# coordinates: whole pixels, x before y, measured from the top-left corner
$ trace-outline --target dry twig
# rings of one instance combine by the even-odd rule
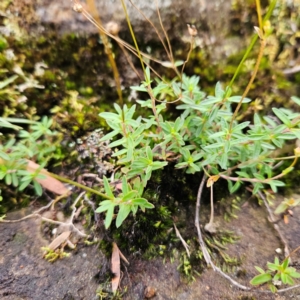
[[[49,202],[46,206],[42,207],[36,211],[31,214],[24,217],[20,219],[14,220],[10,220],[0,219],[0,222],[5,223],[17,223],[25,220],[31,218],[39,218],[43,221],[53,224],[64,226],[69,226],[69,227],[72,232],[76,232],[79,236],[83,237],[87,237],[88,235],[82,232],[73,224],[73,220],[76,215],[76,206],[79,201],[83,196],[86,192],[82,192],[76,199],[71,207],[73,208],[71,216],[67,222],[56,221],[42,216],[40,213],[48,208],[53,204],[55,200]]]

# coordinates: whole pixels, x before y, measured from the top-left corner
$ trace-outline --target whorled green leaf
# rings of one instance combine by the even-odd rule
[[[97,213],[101,213],[107,211],[109,208],[113,206],[114,207],[115,205],[113,201],[111,200],[103,200],[105,201],[101,201],[100,206],[94,211]]]
[[[106,229],[108,229],[110,226],[113,218],[114,212],[114,207],[113,205],[109,207],[106,213],[105,221],[104,224]]]
[[[131,206],[127,204],[123,203],[125,204],[120,204],[120,206],[118,214],[116,220],[116,226],[117,228],[120,227],[123,222],[128,216],[131,210]]]
[[[259,190],[263,189],[264,185],[263,187],[263,184],[259,183],[254,183],[254,187],[252,192],[254,196]]]
[[[232,194],[236,192],[240,187],[241,186],[241,182],[239,181],[236,182],[236,183],[229,188],[229,192]],[[230,180],[229,182],[231,182]]]
[[[280,268],[279,264],[273,263],[269,263],[268,261],[267,265],[268,269],[272,271],[276,271],[280,270]]]
[[[5,182],[7,185],[11,185],[12,181],[12,177],[11,173],[7,173],[5,176]]]
[[[271,292],[275,294],[277,291],[277,289],[275,285],[271,283],[269,283],[268,286]]]
[[[100,140],[100,142],[108,140],[119,134],[120,132],[119,130],[115,130],[103,136]]]
[[[215,96],[220,99],[222,100],[224,96],[225,93],[220,82],[217,82],[216,86],[215,87]]]
[[[242,97],[240,96],[232,96],[228,98],[228,100],[229,102],[238,103],[240,102]],[[251,99],[248,98],[244,98],[242,101],[242,103],[247,103],[251,102]]]
[[[34,189],[37,195],[41,196],[43,192],[42,186],[35,180],[33,180],[33,183]]]
[[[103,179],[104,187],[106,195],[107,195],[112,198],[114,198],[113,192],[112,191],[107,178],[104,176]]]
[[[282,264],[283,269],[286,269],[288,267],[289,263],[290,260],[288,258],[284,260]]]
[[[7,86],[11,83],[15,81],[18,77],[18,75],[14,75],[10,77],[5,80],[1,81],[0,82],[0,90]]]
[[[122,200],[122,202],[124,202],[132,200],[138,195],[138,192],[134,190],[130,191],[123,195]]]
[[[291,277],[286,274],[286,273],[283,272],[279,275],[281,275],[280,277],[282,282],[284,283],[282,284],[290,284],[290,282],[292,282],[291,285],[295,284],[294,283],[294,282]]]
[[[293,271],[289,272],[291,271],[285,271],[288,272],[288,275],[294,278],[300,278],[300,273],[296,272],[297,271]]]
[[[263,269],[257,266],[255,266],[255,268],[259,273],[264,274],[266,273]]]
[[[272,109],[274,113],[286,126],[291,127],[292,124],[290,120],[287,116],[282,110],[275,107],[272,108]]]
[[[267,273],[262,273],[264,274],[260,274],[254,277],[250,282],[250,284],[255,285],[259,285],[263,284],[272,280],[272,278],[271,274]]]
[[[21,184],[19,185],[18,190],[22,191],[31,183],[32,179],[31,178],[27,180],[22,180]]]

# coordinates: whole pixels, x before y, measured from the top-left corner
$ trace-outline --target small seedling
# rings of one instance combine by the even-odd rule
[[[278,285],[279,287],[281,284],[294,285],[294,281],[293,278],[300,278],[300,273],[297,272],[295,268],[289,266],[290,259],[286,258],[280,265],[279,259],[276,257],[273,263],[268,262],[267,264],[268,270],[266,271],[259,267],[255,266],[256,269],[260,274],[254,277],[250,282],[253,285],[257,285],[268,284],[268,286],[273,293],[276,293]]]

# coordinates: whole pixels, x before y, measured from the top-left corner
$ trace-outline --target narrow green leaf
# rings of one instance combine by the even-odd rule
[[[220,82],[217,82],[215,89],[215,96],[220,99],[222,100],[224,96],[224,92],[225,94],[224,90],[223,90]]]
[[[281,281],[284,283],[282,284],[287,284],[288,282],[288,275],[283,272],[281,274]]]
[[[214,107],[210,113],[208,120],[208,123],[210,123],[214,121],[217,115],[219,110],[219,106],[215,106],[217,107]]]
[[[152,165],[151,168],[152,166],[152,171],[163,168],[167,165],[168,165],[168,163],[163,161],[155,161],[155,163],[154,161]]]
[[[286,211],[288,208],[289,207],[286,203],[282,202],[276,209],[274,213],[276,214],[280,214]]]
[[[146,150],[147,159],[151,161],[153,160],[153,154],[150,147],[148,146],[147,145]]]
[[[109,197],[114,198],[114,196],[110,186],[107,178],[105,177],[107,176],[103,176],[103,180],[105,192]]]
[[[123,146],[127,145],[124,143],[126,142],[126,138],[124,137],[120,138],[122,139],[115,140],[115,141],[110,143],[109,146],[111,148],[117,147],[121,145]]]
[[[286,275],[286,284],[290,285],[294,285],[295,283],[291,276],[290,277],[287,273]]]
[[[131,207],[131,211],[134,216],[137,212],[138,208],[138,206],[136,206],[132,205]]]
[[[239,181],[238,181],[232,186],[233,187],[229,189],[231,190],[229,190],[231,194],[232,194],[237,191],[240,187],[241,186],[241,182]]]
[[[114,152],[112,155],[112,157],[119,157],[127,153],[127,149],[122,149],[122,150]]]
[[[11,185],[12,181],[12,178],[11,173],[7,173],[5,177],[5,182],[7,185]]]
[[[110,200],[105,200],[101,202],[99,207],[94,211],[97,213],[101,213],[106,211],[112,206],[114,207],[115,206],[113,202]]]
[[[272,109],[274,113],[286,126],[290,127],[292,126],[291,122],[284,112],[280,109],[273,107]]]
[[[114,107],[120,117],[124,116],[123,115],[123,111],[121,107],[116,103],[114,103]],[[124,111],[125,114],[127,111],[127,106],[126,103],[123,107]],[[121,121],[121,118],[120,119]]]
[[[221,142],[217,143],[214,143],[204,147],[204,149],[212,149],[219,148],[223,146],[223,143]]]
[[[34,179],[33,183],[35,191],[38,196],[41,196],[43,192],[42,186],[36,181]]]
[[[0,117],[0,127],[10,128],[15,130],[19,130],[23,128],[21,127],[20,127],[9,122],[8,122],[6,118],[4,118]]]
[[[120,117],[119,115],[111,112],[103,112],[98,115],[106,120],[111,120],[115,122],[119,123],[121,122]]]
[[[176,163],[175,168],[177,168],[179,169],[184,168],[188,166],[188,163],[186,162],[182,162],[177,164]]]
[[[129,191],[127,180],[126,176],[123,176],[122,181],[122,192],[123,194],[127,194]]]
[[[143,209],[144,212],[144,208],[153,209],[154,207],[154,205],[149,202],[144,198],[137,198],[133,200],[133,201],[135,205],[139,205],[141,209]]]
[[[237,125],[234,127],[233,128],[233,132],[238,132],[247,127],[250,123],[249,121],[245,121],[247,122],[242,122],[242,123]]]
[[[240,96],[232,96],[228,98],[228,101],[231,102],[235,103],[239,103],[242,97]],[[243,103],[247,103],[251,102],[251,99],[248,98],[244,98],[242,102]]]
[[[288,266],[289,264],[289,259],[288,258],[284,260],[282,264],[282,266],[285,270]]]
[[[224,136],[226,133],[224,131],[221,131],[214,133],[210,135],[209,136],[210,139],[215,139],[219,137]]]
[[[108,140],[112,138],[121,132],[117,130],[115,130],[109,133],[104,136],[99,140],[100,142]]]
[[[220,167],[225,170],[226,169],[227,169],[228,160],[228,156],[226,152],[224,152],[221,157],[220,162]]]
[[[128,193],[124,194],[123,198],[122,196],[122,201],[125,202],[126,202],[133,199],[133,198],[137,196],[137,191],[133,190],[134,191],[129,191]]]
[[[125,120],[127,121],[132,119],[133,115],[134,114],[136,109],[136,105],[135,104],[133,105],[132,106],[125,115]]]
[[[175,61],[175,65],[176,67],[180,66],[184,64],[184,61],[182,60],[177,60],[179,61]]]
[[[267,265],[268,269],[270,269],[272,271],[278,271],[280,267],[279,268],[278,264],[274,263],[276,264],[270,263],[268,261]]]
[[[295,271],[294,272],[290,272],[288,273],[291,277],[296,278],[300,278],[300,273],[299,273]]]
[[[254,196],[259,190],[263,189],[263,185],[260,183],[256,183],[255,182],[254,187],[252,192]]]
[[[295,96],[292,96],[291,99],[293,101],[298,105],[300,106],[300,98]]]
[[[264,274],[266,273],[263,269],[257,266],[255,266],[255,268],[259,273]]]
[[[145,171],[146,175],[148,174],[149,176],[148,178],[149,180],[152,172],[152,166],[150,165],[149,164]]]
[[[110,206],[107,211],[105,220],[104,224],[106,229],[108,229],[110,226],[113,218],[114,210],[114,206]]]
[[[0,82],[0,90],[2,89],[14,81],[18,78],[18,75],[14,75],[10,77],[5,80],[1,81]]]
[[[15,187],[17,187],[19,183],[18,177],[16,173],[12,173],[12,185]]]
[[[239,177],[250,178],[249,174],[245,172],[241,171],[236,171],[236,174],[240,175],[239,176]]]
[[[130,205],[122,204],[121,206],[120,204],[120,208],[117,216],[116,222],[116,226],[117,228],[120,227],[123,222],[128,216],[131,210],[131,206]]]
[[[0,151],[0,158],[3,158],[1,159],[9,161],[10,159],[9,155],[4,152]]]
[[[277,289],[275,285],[271,283],[269,283],[268,286],[271,291],[271,292],[275,294],[277,291]]]
[[[132,86],[129,88],[136,91],[147,92],[149,91],[143,86]]]
[[[32,180],[30,179],[31,180],[22,181],[18,188],[18,190],[22,191],[29,185]]]
[[[272,278],[271,274],[267,273],[263,273],[265,274],[260,274],[254,277],[250,282],[250,284],[255,285],[259,285],[267,282],[272,280]]]

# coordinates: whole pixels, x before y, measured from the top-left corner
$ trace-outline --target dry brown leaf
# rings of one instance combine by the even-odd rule
[[[53,240],[48,246],[48,248],[54,251],[55,250],[59,247],[60,247],[61,244],[65,243],[68,239],[71,233],[71,231],[66,231],[62,233]]]
[[[40,174],[41,174],[47,177],[43,179],[38,178],[34,179],[46,189],[54,193],[59,195],[63,195],[69,193],[70,191],[65,187],[63,183],[56,179],[52,177],[51,176],[45,169],[41,169]],[[32,173],[36,172],[37,169],[41,166],[30,160],[27,160],[28,162],[27,168],[26,168],[28,172]]]
[[[113,247],[111,261],[111,270],[113,274],[112,283],[112,290],[114,294],[115,294],[118,288],[120,281],[121,274],[120,267],[120,251],[116,243],[113,242]]]

